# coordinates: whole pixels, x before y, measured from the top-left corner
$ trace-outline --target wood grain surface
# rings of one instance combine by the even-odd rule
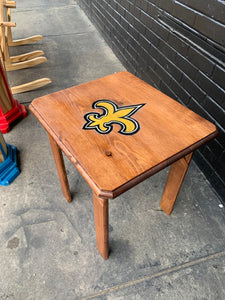
[[[98,196],[108,198],[114,198],[138,183],[193,151],[217,135],[216,127],[211,123],[169,97],[127,72],[119,72],[102,78],[49,95],[34,100],[30,106],[31,110],[80,172]],[[120,125],[114,124],[111,133],[103,135],[93,130],[86,130],[82,129],[85,123],[84,115],[90,112],[102,113],[102,108],[92,109],[92,103],[101,99],[107,99],[114,102],[119,106],[146,104],[132,116],[140,125],[140,129],[135,135],[119,135]]]
[[[52,137],[49,134],[49,139],[56,166],[62,190],[64,197],[68,200],[66,201],[71,202],[71,196],[69,188],[69,185],[66,173],[64,162],[61,150],[60,149]]]
[[[104,259],[108,259],[109,253],[108,241],[109,237],[108,228],[108,199],[104,199],[100,198],[93,193],[93,203],[94,209],[95,225],[96,237],[97,247],[100,253]]]
[[[193,154],[193,152],[173,163],[170,169],[166,184],[160,204],[161,209],[169,215],[171,214],[173,207],[180,189],[185,176],[192,158]]]

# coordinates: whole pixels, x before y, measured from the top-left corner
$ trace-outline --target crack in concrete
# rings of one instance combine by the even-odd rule
[[[92,33],[95,33],[95,30],[89,30],[91,31],[81,32],[77,32],[67,33],[63,33],[63,36],[78,35],[84,35]],[[41,35],[44,37],[56,37],[61,36],[62,38],[62,34],[53,34],[51,35]]]
[[[99,292],[85,297],[79,298],[79,300],[87,300],[92,299],[96,297],[111,293],[121,289],[129,287],[149,280],[167,275],[196,265],[213,259],[216,259],[222,256],[225,256],[225,251],[221,251],[223,252],[219,252],[188,262],[184,263],[178,266],[173,267],[168,269],[165,269],[154,274],[147,276],[121,284],[112,287],[107,289],[105,289]]]
[[[75,3],[76,4],[65,5],[67,6],[63,5],[56,7],[50,7],[49,9],[48,4],[43,4],[35,6],[31,7],[33,8],[26,9],[22,9],[22,7],[20,10],[18,7],[16,11],[15,14],[17,13],[32,12],[33,10],[42,9],[44,8],[50,10],[55,10],[71,8],[71,7],[76,8],[79,6]]]

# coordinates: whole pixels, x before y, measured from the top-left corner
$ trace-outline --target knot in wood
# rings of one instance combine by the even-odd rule
[[[105,155],[109,157],[112,156],[112,152],[108,151],[105,151]]]

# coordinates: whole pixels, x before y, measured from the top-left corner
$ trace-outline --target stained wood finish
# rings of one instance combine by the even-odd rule
[[[31,110],[80,172],[99,197],[114,198],[125,191],[188,154],[217,135],[217,131],[214,125],[131,74],[127,72],[120,72],[91,82],[74,87],[34,100],[30,106]],[[85,123],[84,115],[90,112],[97,112],[102,113],[102,109],[92,109],[92,102],[101,99],[108,99],[114,101],[119,106],[146,104],[134,114],[133,118],[139,122],[141,128],[136,134],[129,136],[118,134],[119,125],[113,125],[114,129],[108,134],[100,134],[93,130],[83,130],[82,128]],[[105,154],[111,152],[110,157]]]
[[[69,195],[69,189],[60,147],[90,185],[93,191],[93,197],[96,233],[97,247],[103,258],[108,259],[108,199],[116,197],[145,179],[171,164],[172,165],[161,203],[161,207],[167,214],[171,213],[173,206],[192,157],[192,152],[203,144],[215,137],[218,133],[214,125],[167,96],[142,81],[128,72],[121,72],[109,76],[36,99],[30,105],[31,110],[47,131],[49,135],[62,187],[65,197]],[[118,107],[145,104],[133,116],[140,126],[140,130],[136,134],[126,136],[118,133],[122,126],[114,124],[111,132],[107,134],[101,134],[94,130],[84,130],[83,127],[87,120],[83,117],[89,112],[102,113],[102,108],[92,108],[92,104],[101,99],[107,99],[114,102]]]
[[[169,215],[171,214],[173,207],[180,189],[186,173],[190,164],[193,153],[190,153],[190,154],[184,157],[172,164],[163,194],[160,205],[161,209]]]
[[[60,182],[62,190],[64,196],[68,202],[71,202],[71,195],[70,193],[68,181],[65,168],[64,162],[61,150],[60,149],[52,137],[49,135],[50,144],[52,149],[53,154],[55,161],[56,166]]]
[[[108,259],[109,254],[108,243],[108,201],[109,200],[98,197],[94,192],[93,195],[94,214],[95,220],[95,228],[96,234],[97,248],[104,259]]]

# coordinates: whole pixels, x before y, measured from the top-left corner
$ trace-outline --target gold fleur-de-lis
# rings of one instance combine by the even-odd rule
[[[102,134],[107,134],[113,130],[113,124],[118,124],[122,127],[118,132],[125,135],[131,135],[136,133],[140,128],[140,124],[134,119],[130,117],[142,107],[146,104],[132,105],[128,106],[118,107],[117,104],[112,101],[108,100],[98,100],[93,103],[92,108],[100,108],[103,110],[103,114],[92,112],[87,113],[84,117],[86,121],[85,126],[84,124],[83,129],[94,129],[98,132]]]

